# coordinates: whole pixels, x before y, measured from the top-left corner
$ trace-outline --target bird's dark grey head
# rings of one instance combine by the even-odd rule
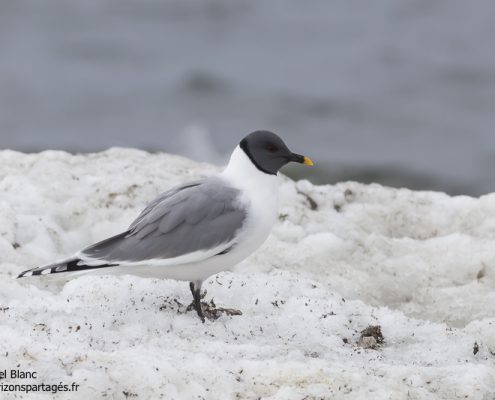
[[[275,134],[269,131],[263,131],[259,130],[251,133],[244,138],[240,143],[241,148],[258,169],[268,174],[276,175],[279,170],[285,165],[290,162],[296,162],[308,165],[313,165],[312,161],[307,157],[291,152],[281,138]]]

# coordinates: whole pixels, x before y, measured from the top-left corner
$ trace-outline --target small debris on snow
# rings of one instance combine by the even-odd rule
[[[381,325],[371,325],[366,328],[362,330],[357,344],[360,347],[367,349],[377,349],[380,345],[384,343],[384,339],[383,335],[381,331]]]
[[[318,209],[318,205],[316,201],[308,194],[302,191],[298,190],[298,193],[304,196],[308,202],[309,206],[312,211],[316,211]]]
[[[360,337],[360,338],[357,344],[358,344],[359,347],[361,347],[365,349],[376,349],[378,346],[378,344],[376,340],[373,336],[366,336],[364,337]]]

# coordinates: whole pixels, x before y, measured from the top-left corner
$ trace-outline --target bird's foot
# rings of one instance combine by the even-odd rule
[[[196,310],[203,323],[205,321],[205,317],[213,321],[219,318],[223,314],[230,316],[242,315],[241,311],[236,309],[217,307],[212,298],[209,302],[203,301],[199,302],[199,312],[194,300],[186,309],[186,311]],[[206,290],[200,298],[200,300],[204,298],[206,294]]]

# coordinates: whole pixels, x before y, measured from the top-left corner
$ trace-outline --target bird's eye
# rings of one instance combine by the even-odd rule
[[[267,143],[266,149],[271,153],[273,153],[277,151],[278,150],[276,146],[274,144],[270,143],[268,145]]]

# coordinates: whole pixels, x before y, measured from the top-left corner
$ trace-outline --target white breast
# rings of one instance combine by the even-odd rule
[[[246,257],[259,247],[267,238],[277,217],[279,180],[278,176],[267,174],[257,169],[241,148],[238,145],[232,154],[229,164],[220,175],[221,178],[225,179],[228,184],[240,190],[242,195],[240,200],[247,209],[247,219],[243,228],[243,232],[239,237],[237,250],[244,255],[242,259]]]

